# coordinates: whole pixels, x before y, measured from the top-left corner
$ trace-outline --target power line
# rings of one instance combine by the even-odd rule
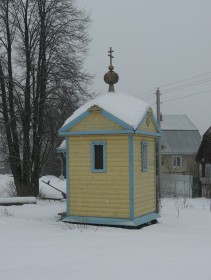
[[[201,74],[190,77],[185,79],[179,80],[175,82],[170,83],[159,86],[159,88],[163,88],[169,86],[177,84],[190,80],[205,76],[209,74],[211,74],[211,70],[210,72],[208,72]],[[140,97],[145,98],[152,95],[153,93],[151,92],[155,92],[156,88],[152,89],[148,91],[143,94],[140,94],[134,96],[136,97]],[[207,79],[200,80],[195,82],[189,83],[191,84],[196,83],[201,83],[201,81],[206,80],[208,81],[210,79],[211,79],[211,78],[205,78]],[[171,90],[170,89],[166,89],[165,93],[166,92]],[[183,89],[181,88],[185,85],[182,85],[178,87],[182,87],[179,89]],[[197,85],[199,84],[195,84]],[[149,94],[150,93],[152,94]]]
[[[206,73],[194,76],[181,80],[167,84],[166,84],[159,86],[161,88],[176,84],[184,82],[190,80],[200,77],[210,74],[211,74],[211,70],[210,72],[206,72]]]
[[[164,100],[160,103],[163,103],[175,100],[186,98],[192,96],[194,96],[204,94],[210,92],[211,92],[211,90],[207,90],[205,91],[196,93],[187,95],[185,96],[175,98]]]
[[[186,84],[179,86],[167,89],[167,90],[162,91],[163,94],[168,93],[175,91],[176,91],[189,87],[191,87],[199,85],[206,83],[211,82],[211,78],[207,78],[209,79],[205,79],[194,82],[187,84]]]
[[[156,90],[156,88],[153,89],[146,92],[145,92],[145,94],[142,95],[142,94],[135,95],[135,97],[142,97],[142,98],[145,98],[146,97],[149,96],[149,95],[146,94],[151,93],[150,95],[154,94],[155,91]],[[152,94],[151,92],[153,92]],[[145,96],[146,95],[146,96]]]
[[[144,97],[141,98],[145,99],[149,99],[152,95],[154,98],[155,94],[153,93]]]

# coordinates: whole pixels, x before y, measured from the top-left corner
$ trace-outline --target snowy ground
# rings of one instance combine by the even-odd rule
[[[58,212],[65,210],[65,202],[38,201],[36,205],[11,206],[7,207],[0,206],[0,279],[7,280],[55,280],[66,279],[111,280],[116,279],[172,280],[176,279],[185,280],[211,279],[211,222],[210,201],[203,199],[179,199],[164,199],[162,203],[161,217],[158,224],[150,226],[137,230],[132,230],[104,227],[79,227],[64,224],[58,221]],[[0,195],[6,194],[4,188],[8,181],[8,177],[0,176]],[[50,177],[51,182],[57,183],[64,187],[66,183],[60,181],[56,178]]]

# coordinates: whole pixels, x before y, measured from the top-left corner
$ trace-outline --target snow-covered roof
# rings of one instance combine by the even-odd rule
[[[161,138],[162,150],[162,154],[196,154],[201,141],[201,137],[199,132],[195,125],[194,125],[186,115],[164,115],[161,122]]]
[[[98,96],[85,104],[75,111],[64,123],[63,127],[68,124],[89,109],[91,106],[96,105],[100,107],[104,110],[116,117],[122,121],[136,129],[142,119],[150,106],[146,103],[130,95],[122,93],[116,93],[110,92],[112,93],[105,93]]]
[[[197,127],[194,125],[186,115],[163,115],[162,118],[161,125],[161,129],[164,130],[194,130],[198,131]]]
[[[63,140],[59,147],[58,146],[57,151],[65,150],[66,148],[66,140]]]

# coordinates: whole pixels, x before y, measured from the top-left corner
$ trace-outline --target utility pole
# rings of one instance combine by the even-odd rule
[[[157,206],[156,204],[157,212],[161,211],[160,210],[160,206],[161,190],[161,181],[162,183],[161,176],[161,167],[162,163],[161,156],[161,141],[160,137],[158,138],[157,147],[158,165],[157,183]],[[161,121],[160,104],[160,91],[158,87],[156,91],[156,95],[157,113],[157,122],[161,130],[160,119]]]

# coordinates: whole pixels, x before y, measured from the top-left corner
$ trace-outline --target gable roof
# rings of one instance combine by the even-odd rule
[[[188,131],[193,130],[198,131],[197,127],[194,125],[186,115],[163,115],[162,118],[161,125],[161,129],[164,130],[184,130]]]
[[[181,154],[193,155],[197,153],[201,141],[201,137],[199,132],[197,131],[184,131],[186,130],[171,131],[161,130],[161,153],[164,154],[172,154],[183,155]]]
[[[182,154],[193,155],[197,153],[201,140],[201,135],[196,127],[189,119],[186,115],[163,115],[163,121],[161,121],[161,154],[176,154],[180,155]]]
[[[66,120],[61,129],[64,130],[67,125],[77,119],[81,115],[88,111],[89,108],[95,105],[98,106],[107,112],[133,128],[136,129],[145,115],[149,106],[147,103],[129,95],[121,93],[105,93],[98,96],[85,104],[79,108]]]

